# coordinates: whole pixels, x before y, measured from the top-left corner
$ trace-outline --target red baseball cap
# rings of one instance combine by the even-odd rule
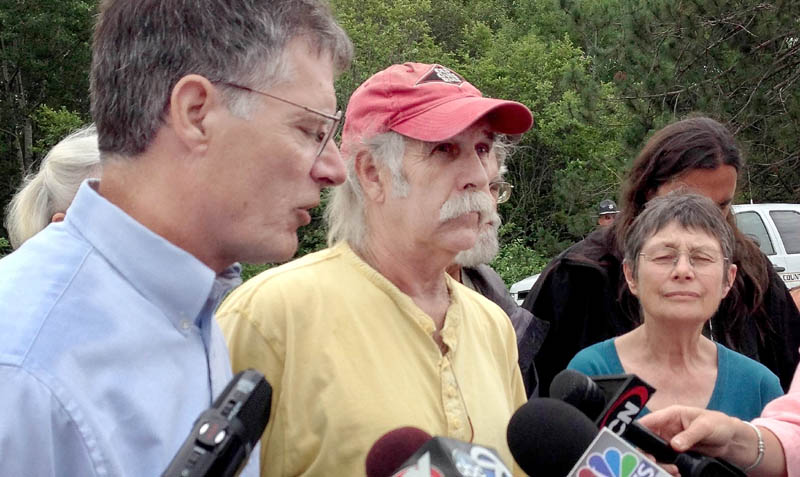
[[[505,134],[521,134],[532,128],[533,118],[530,109],[518,102],[483,97],[481,92],[449,68],[435,64],[405,63],[391,66],[371,77],[356,89],[348,102],[341,142],[342,155],[346,156],[349,149],[365,138],[392,131],[414,139],[429,142],[441,141],[459,134],[481,118],[487,118],[493,131]]]

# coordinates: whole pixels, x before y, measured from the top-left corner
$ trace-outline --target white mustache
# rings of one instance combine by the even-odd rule
[[[447,200],[441,207],[439,219],[444,222],[472,212],[478,212],[480,216],[479,221],[479,225],[488,222],[487,218],[493,218],[496,213],[493,201],[489,195],[483,192],[475,191],[469,191]]]

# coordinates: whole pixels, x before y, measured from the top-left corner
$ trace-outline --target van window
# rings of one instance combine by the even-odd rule
[[[793,211],[770,211],[770,215],[781,237],[783,243],[786,250],[787,254],[796,254],[800,253],[800,213]]]
[[[737,226],[741,232],[756,242],[763,253],[767,255],[774,255],[775,251],[769,236],[762,220],[758,213],[751,211],[737,213],[735,217]]]

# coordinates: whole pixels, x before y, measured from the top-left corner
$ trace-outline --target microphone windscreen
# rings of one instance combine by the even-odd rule
[[[408,426],[392,430],[383,435],[373,444],[366,457],[366,477],[389,477],[424,444],[432,438],[430,434],[420,429]]]
[[[606,397],[601,388],[588,376],[578,371],[570,369],[564,369],[555,376],[551,382],[549,390],[549,396],[556,399],[559,399],[575,407],[581,411],[592,420],[596,420],[603,411],[606,405]]]
[[[592,421],[577,409],[562,401],[551,398],[532,398],[514,413],[508,425],[507,438],[510,450],[517,463],[528,475],[563,476],[568,474],[598,433],[598,429]]]

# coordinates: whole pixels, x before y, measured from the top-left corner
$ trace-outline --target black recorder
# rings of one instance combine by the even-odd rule
[[[252,369],[248,369],[237,374],[213,403],[212,407],[201,414],[195,422],[191,433],[175,456],[162,477],[232,477],[237,475],[244,466],[253,448],[260,438],[269,418],[272,393],[271,387],[262,374]]]

